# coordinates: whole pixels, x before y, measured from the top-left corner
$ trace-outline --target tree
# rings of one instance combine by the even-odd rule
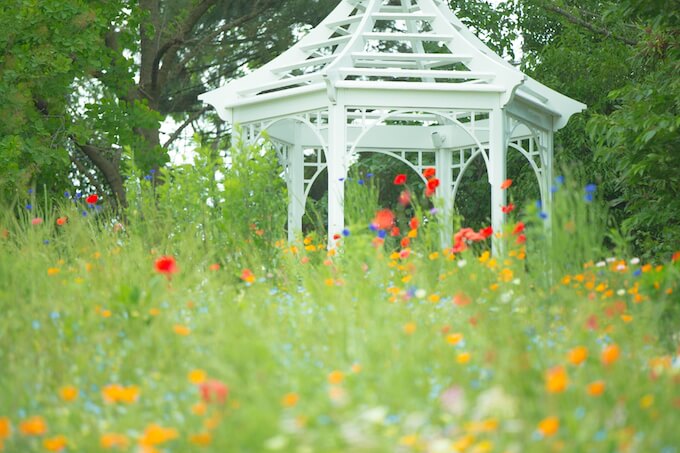
[[[196,101],[198,94],[239,73],[246,64],[257,65],[287,47],[293,38],[293,18],[314,22],[332,2],[321,0],[319,9],[309,8],[307,2],[292,0],[282,3],[273,1],[179,0],[51,1],[9,0],[2,7],[0,23],[7,32],[0,37],[3,54],[0,64],[0,101],[7,116],[14,119],[2,127],[0,185],[6,195],[37,181],[55,192],[67,183],[69,172],[76,171],[100,192],[112,193],[111,201],[126,204],[123,177],[126,146],[135,150],[136,165],[146,170],[159,168],[167,159],[167,150],[182,129],[207,111]],[[160,122],[169,115],[184,123],[161,144]]]

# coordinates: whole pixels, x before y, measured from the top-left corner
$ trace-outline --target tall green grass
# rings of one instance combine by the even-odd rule
[[[139,451],[432,452],[671,451],[679,445],[680,369],[678,362],[678,265],[665,256],[650,264],[612,255],[601,246],[606,229],[597,201],[585,201],[582,187],[559,186],[547,221],[534,207],[523,207],[504,234],[505,256],[489,256],[489,242],[471,244],[470,249],[454,256],[440,246],[437,216],[420,210],[397,212],[401,234],[380,244],[369,225],[377,207],[375,185],[348,185],[348,233],[330,253],[319,233],[293,244],[282,243],[286,191],[266,192],[277,167],[253,148],[234,164],[244,173],[226,172],[223,192],[212,178],[218,160],[207,153],[192,167],[171,171],[164,186],[155,187],[140,174],[129,182],[135,189],[126,219],[108,217],[76,199],[50,205],[35,199],[29,211],[20,202],[0,212],[0,450],[20,453],[57,449],[63,440],[66,452]],[[202,403],[198,370],[229,387],[227,400]],[[140,391],[131,403],[107,403],[103,394],[111,383]],[[168,276],[156,272],[154,263],[162,254],[175,257],[179,271]],[[398,245],[413,215],[422,221],[406,252]],[[527,244],[520,245],[511,230],[519,219],[527,225]],[[569,352],[583,346],[588,356],[578,366],[570,361]],[[59,391],[67,386],[77,388],[77,398],[66,402]],[[26,423],[33,416],[43,417],[46,432]],[[592,397],[587,386],[602,381],[603,394]],[[173,430],[154,436],[148,427],[155,424]],[[114,432],[122,447],[106,446]],[[252,284],[243,280],[245,268],[255,275]],[[63,226],[55,223],[58,217],[69,218]],[[615,344],[621,356],[611,356]],[[32,426],[38,435],[25,433]]]

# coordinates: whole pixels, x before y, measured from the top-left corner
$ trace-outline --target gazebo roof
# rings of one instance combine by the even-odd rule
[[[232,111],[242,106],[295,97],[325,90],[330,102],[335,103],[338,89],[418,91],[440,94],[444,92],[472,93],[498,93],[503,107],[516,98],[530,109],[551,117],[553,130],[561,129],[573,114],[584,110],[586,106],[551,89],[524,74],[492,51],[454,15],[445,2],[438,0],[342,0],[338,6],[317,26],[291,48],[260,68],[215,90],[202,94],[200,99],[214,106],[221,118],[232,121]]]

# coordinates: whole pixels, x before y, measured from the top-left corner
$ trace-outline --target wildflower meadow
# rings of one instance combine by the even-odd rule
[[[285,188],[265,176],[276,168],[253,148],[235,154],[233,166],[219,185],[208,176],[215,168],[208,152],[197,157],[196,165],[164,170],[164,184],[153,184],[158,175],[134,173],[127,179],[130,207],[120,216],[100,209],[102,197],[73,189],[55,203],[30,192],[0,212],[0,451],[7,452],[442,452],[677,452],[680,444],[680,370],[678,342],[680,331],[680,253],[643,260],[628,254],[624,238],[609,229],[596,186],[583,184],[570,177],[555,179],[552,207],[514,198],[512,180],[506,181],[508,225],[504,231],[465,228],[458,218],[450,245],[441,246],[443,226],[438,216],[436,175],[428,169],[429,184],[415,184],[411,175],[397,174],[382,182],[401,193],[388,207],[379,205],[377,178],[359,174],[347,181],[347,226],[330,250],[321,229],[311,229],[294,243],[284,242]]]

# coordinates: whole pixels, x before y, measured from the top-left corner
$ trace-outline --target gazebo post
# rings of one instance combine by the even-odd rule
[[[344,184],[347,176],[346,115],[344,105],[334,104],[329,107],[327,168],[328,172],[328,247],[332,249],[335,245],[334,235],[341,233],[344,228]]]
[[[453,229],[452,221],[453,219],[453,191],[452,150],[446,149],[438,148],[436,152],[436,170],[440,183],[440,187],[439,191],[443,202],[442,211],[439,216],[442,220],[444,227],[441,232],[441,247],[444,248],[450,247],[452,243]]]
[[[495,234],[502,232],[505,221],[505,215],[502,211],[502,207],[507,203],[506,191],[501,188],[501,184],[507,177],[507,151],[505,125],[506,120],[504,111],[499,107],[492,109],[490,116],[489,157],[489,167],[488,171],[489,181],[491,188],[491,223],[494,231],[494,238],[492,242],[492,251],[495,256],[503,253],[503,248],[502,241],[496,238]]]
[[[304,213],[305,206],[304,181],[304,155],[301,140],[301,130],[302,124],[296,120],[294,127],[294,142],[292,147],[288,153],[288,167],[289,177],[288,194],[289,198],[288,213],[288,240],[292,242],[302,230],[302,220]]]

